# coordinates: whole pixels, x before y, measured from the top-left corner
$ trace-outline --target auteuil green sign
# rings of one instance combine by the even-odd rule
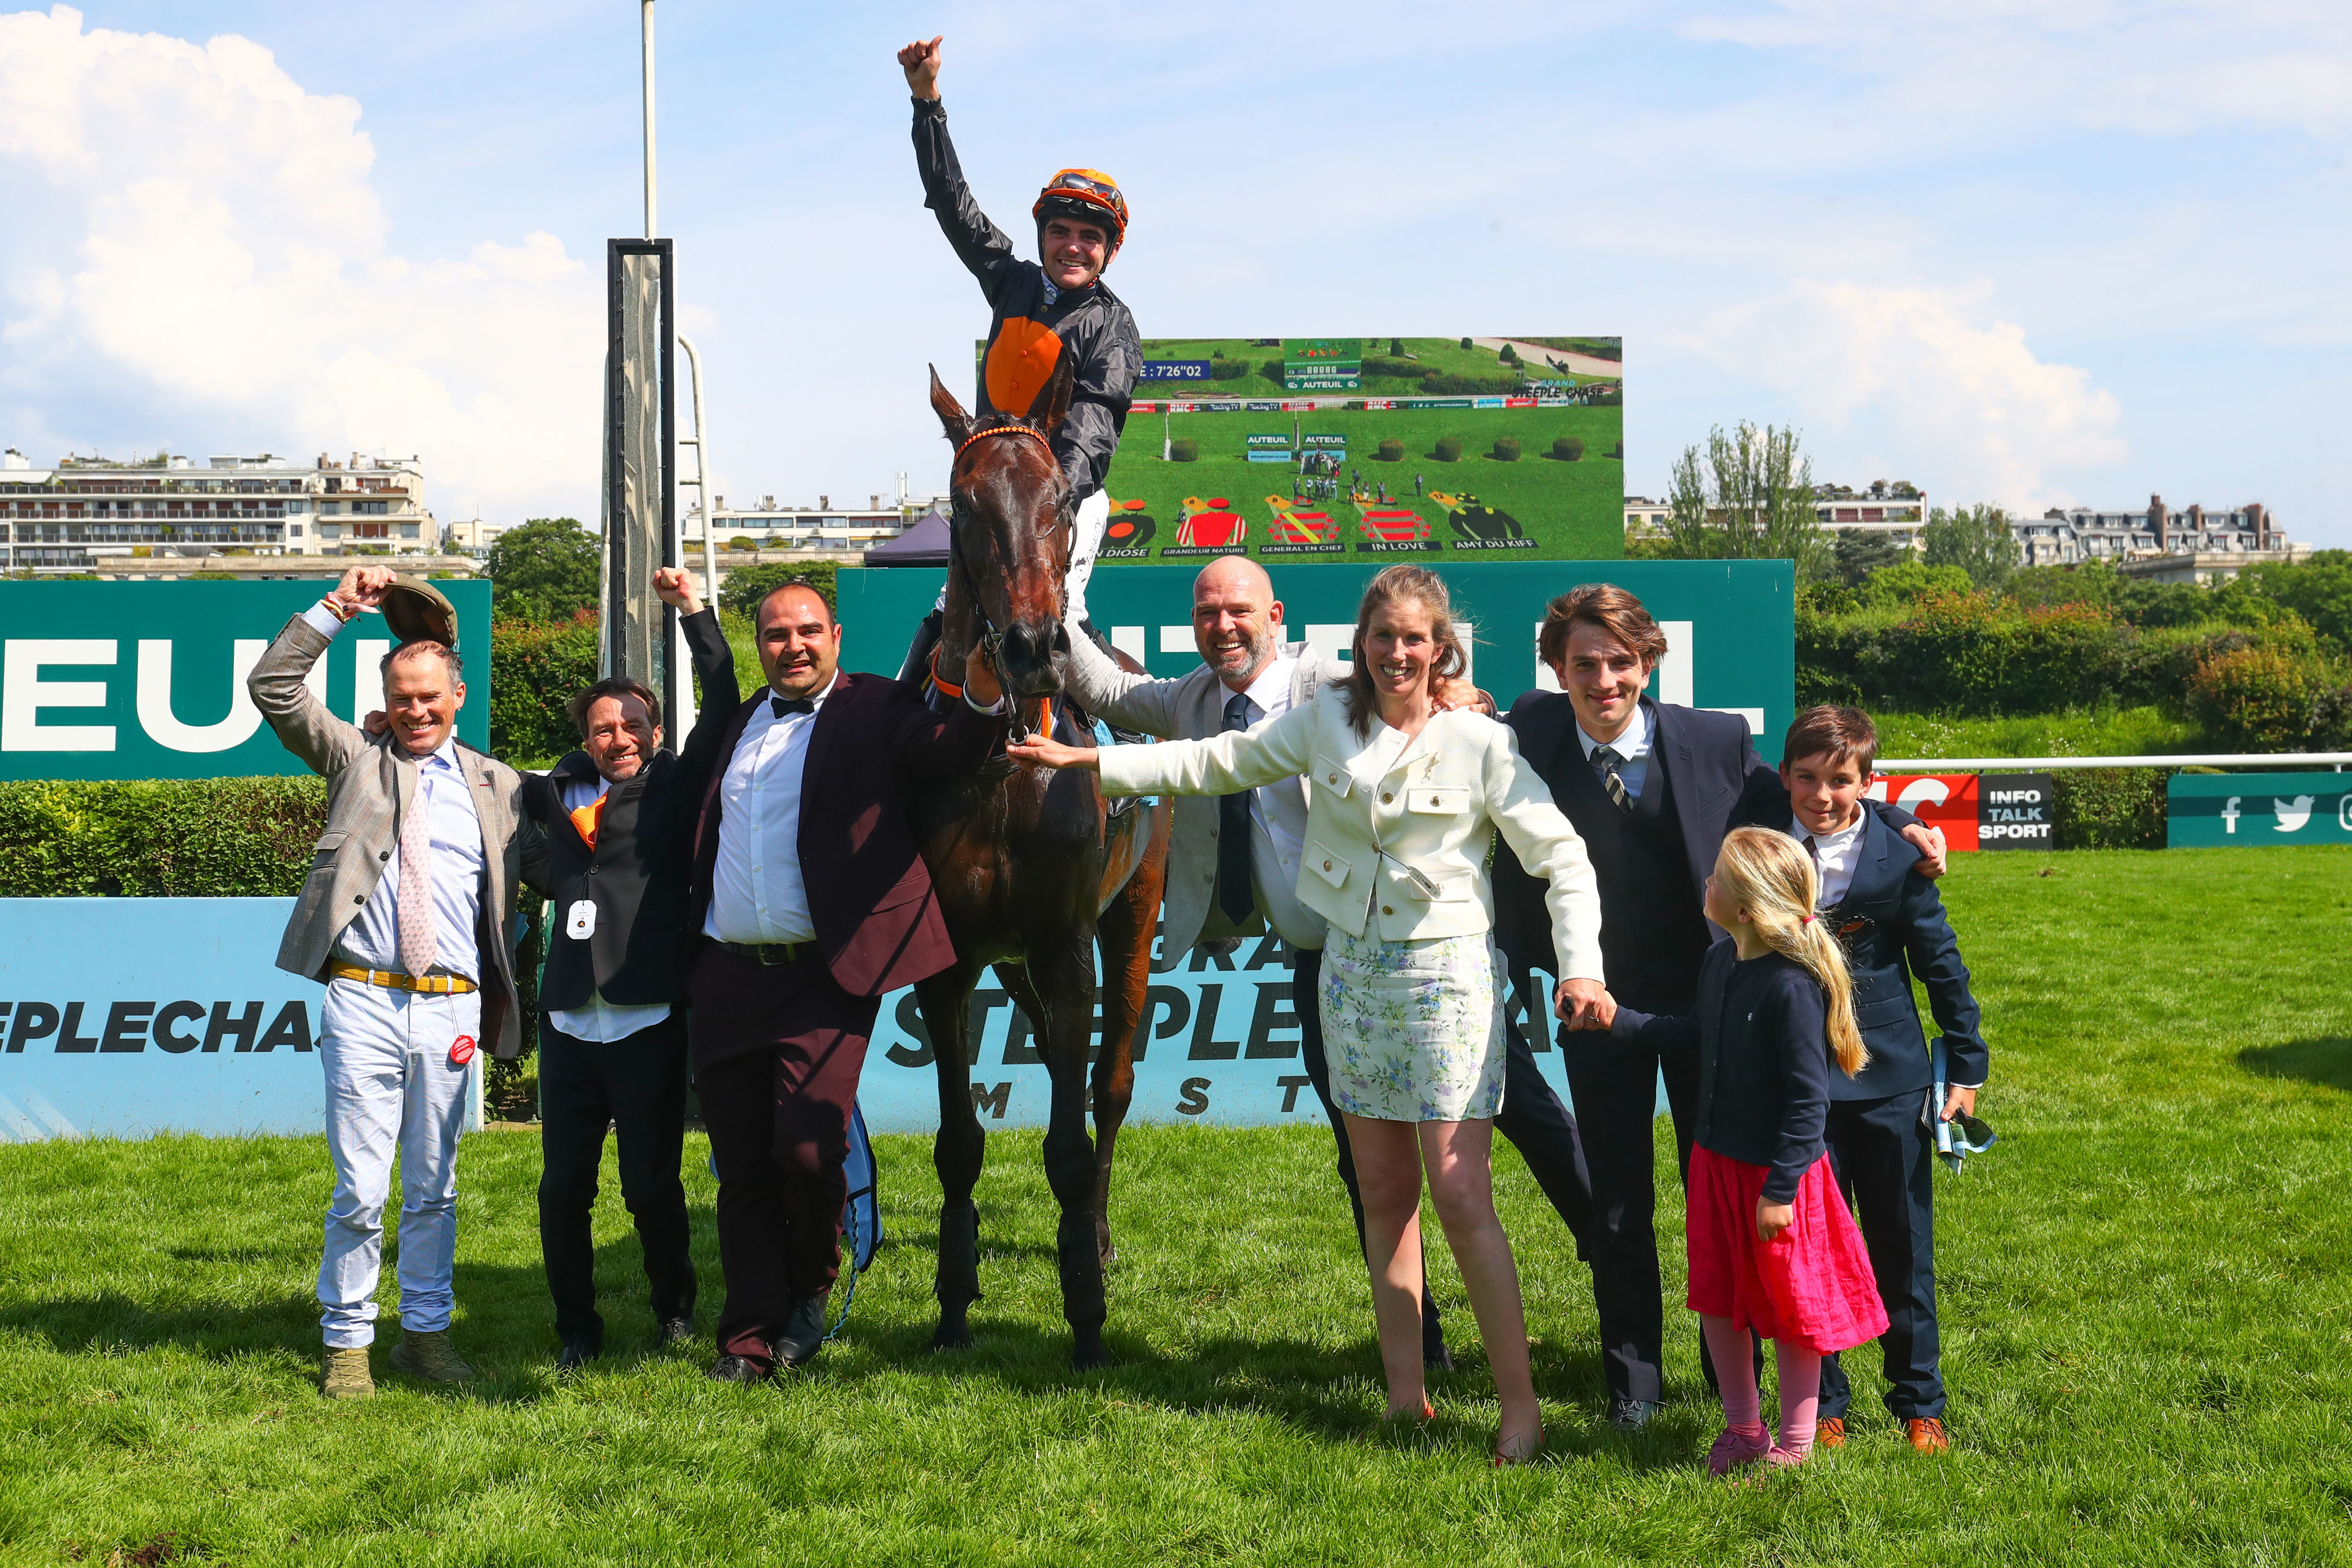
[[[0,780],[189,778],[301,773],[303,765],[285,752],[246,693],[246,677],[288,617],[317,601],[328,584],[316,580],[248,583],[0,582]],[[379,617],[369,616],[349,624],[311,674],[310,688],[337,716],[353,720],[382,705],[378,662],[394,640]],[[457,723],[459,739],[486,749],[488,731],[490,584],[450,580],[440,584],[457,610],[468,692]]]
[[[2273,847],[2300,844],[2352,843],[2352,773],[2303,772],[2173,774],[2168,785],[2168,847]]]

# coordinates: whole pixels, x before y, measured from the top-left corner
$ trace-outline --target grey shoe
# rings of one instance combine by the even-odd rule
[[[373,1397],[375,1388],[371,1371],[369,1352],[367,1347],[327,1348],[323,1352],[321,1391],[324,1397],[338,1400]]]
[[[388,1354],[389,1364],[394,1369],[434,1383],[460,1384],[473,1380],[477,1373],[455,1351],[446,1331],[407,1331]]]
[[[1663,1408],[1659,1403],[1628,1398],[1612,1398],[1608,1415],[1609,1424],[1617,1431],[1627,1434],[1638,1433],[1645,1428]]]

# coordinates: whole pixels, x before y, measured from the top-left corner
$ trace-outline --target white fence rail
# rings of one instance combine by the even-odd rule
[[[2333,765],[2338,772],[2352,763],[2352,752],[2253,754],[2192,754],[2097,757],[1975,758],[1931,760],[1878,760],[1874,765],[1880,773],[1927,773],[1990,772],[2038,772],[2062,769],[2190,766],[2242,767],[2281,765]]]

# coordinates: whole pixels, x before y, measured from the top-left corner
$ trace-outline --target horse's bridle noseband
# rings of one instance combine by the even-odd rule
[[[951,570],[962,579],[981,630],[980,645],[1011,704],[1010,739],[1016,744],[1026,741],[1034,733],[1050,736],[1052,722],[1051,699],[1043,699],[1039,729],[1033,732],[1021,719],[1019,700],[1011,700],[1001,657],[1003,633],[992,625],[961,550],[961,526],[969,514],[964,497],[950,490],[950,550]],[[951,461],[951,483],[953,465],[975,444],[992,436],[1024,437],[1040,444],[1059,474],[1060,467],[1045,435],[1024,424],[996,425],[975,432],[960,444]],[[1073,510],[1066,478],[1056,503],[1056,527],[1068,521]],[[934,680],[938,679],[935,654]]]

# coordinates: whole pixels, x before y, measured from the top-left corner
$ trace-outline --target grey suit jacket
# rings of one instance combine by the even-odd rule
[[[1223,731],[1224,705],[1231,693],[1205,664],[1181,678],[1160,679],[1123,671],[1085,637],[1072,637],[1068,668],[1071,686],[1080,706],[1115,724],[1164,739],[1185,740],[1208,738]],[[1219,801],[1214,796],[1180,796],[1176,798],[1171,849],[1163,905],[1162,952],[1172,956],[1195,945],[1210,915],[1218,866]],[[1323,662],[1311,650],[1300,652],[1293,676],[1292,706],[1312,701],[1325,682],[1345,678],[1347,665]]]
[[[305,679],[331,641],[299,616],[290,618],[247,679],[249,695],[286,747],[327,781],[328,819],[277,957],[278,967],[323,982],[335,943],[372,895],[398,837],[399,821],[415,795],[416,769],[400,761],[391,736],[375,737],[331,715],[310,691]],[[478,938],[482,959],[482,1046],[502,1058],[520,1056],[524,1043],[509,935],[521,885],[543,886],[547,877],[545,835],[521,811],[520,774],[500,762],[462,744],[457,752],[483,830],[486,871]]]

